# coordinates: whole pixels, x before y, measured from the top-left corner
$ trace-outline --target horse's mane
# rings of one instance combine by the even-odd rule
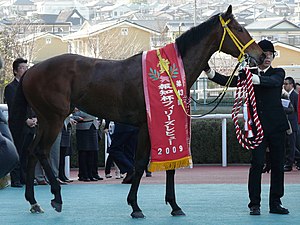
[[[202,38],[207,36],[209,34],[210,30],[210,29],[214,29],[214,28],[219,20],[219,18],[218,20],[220,14],[217,14],[197,26],[193,27],[184,33],[175,40],[178,49],[180,53],[181,57],[183,57],[187,51],[191,48],[195,47],[201,40]]]

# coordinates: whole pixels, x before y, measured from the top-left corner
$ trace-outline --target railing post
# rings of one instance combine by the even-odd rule
[[[222,121],[222,166],[225,167],[227,166],[227,137],[226,132],[227,128],[226,123],[226,118],[223,118]]]

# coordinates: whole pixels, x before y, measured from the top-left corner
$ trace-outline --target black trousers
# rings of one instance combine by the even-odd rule
[[[298,132],[296,131],[297,132],[292,132],[292,134],[286,136],[286,160],[285,164],[289,166],[293,166],[293,165],[295,161],[295,156],[297,151],[298,151],[296,147],[296,143]]]
[[[134,130],[134,131],[115,133],[112,136],[112,141],[110,146],[108,150],[109,155],[111,158],[116,164],[120,170],[121,174],[128,173],[132,173],[134,169],[134,157],[137,145],[137,140],[138,130]]]
[[[112,157],[109,153],[108,155],[105,166],[105,174],[110,174],[112,166],[113,166],[113,162],[114,162]]]
[[[26,172],[28,157],[28,148],[33,139],[34,135],[34,133],[30,131],[29,127],[28,129],[26,128],[24,132],[24,135],[22,140],[19,141],[23,144],[17,146],[16,145],[19,156],[19,160],[20,160],[16,167],[12,170],[10,174],[11,178],[11,183],[16,183],[21,182],[19,183],[25,184],[26,182]]]
[[[265,136],[263,141],[256,149],[252,150],[252,154],[251,165],[249,172],[248,188],[250,201],[248,205],[249,209],[252,205],[260,206],[261,198],[261,184],[262,170],[264,165],[264,161],[266,149],[268,147],[270,152],[271,172],[271,179],[269,201],[270,206],[281,204],[281,198],[284,194],[284,172],[285,150],[285,131],[277,132],[277,133]]]
[[[98,175],[98,151],[80,151],[78,152],[79,170],[78,177],[81,178],[92,178]]]

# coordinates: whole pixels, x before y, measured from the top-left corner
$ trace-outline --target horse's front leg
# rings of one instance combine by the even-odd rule
[[[44,211],[37,202],[34,196],[34,183],[35,167],[37,162],[37,158],[34,155],[30,154],[29,154],[27,166],[26,181],[25,197],[27,201],[31,204],[31,207],[30,212],[33,213],[44,213]]]
[[[144,171],[145,170],[140,167],[136,166],[135,169],[136,169],[135,172],[131,187],[128,195],[127,200],[128,204],[132,207],[132,211],[133,210],[131,214],[132,218],[143,218],[145,217],[138,205],[137,200],[137,194],[141,178],[143,174]],[[145,168],[144,166],[143,168]]]
[[[139,130],[137,150],[135,156],[135,171],[133,180],[127,199],[128,204],[131,205],[133,211],[131,214],[132,218],[143,218],[145,217],[138,205],[137,200],[137,194],[140,182],[141,179],[145,169],[149,161],[150,149],[150,143],[147,124],[144,124]]]
[[[172,208],[172,210],[171,215],[176,216],[184,216],[185,214],[177,204],[176,202],[175,191],[174,178],[175,174],[175,170],[170,170],[166,171],[166,193],[165,198],[166,204],[169,203]]]

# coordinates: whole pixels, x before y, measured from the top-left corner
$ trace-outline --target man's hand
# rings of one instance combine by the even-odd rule
[[[33,119],[28,118],[26,121],[27,126],[31,127],[35,127],[37,124],[37,118],[31,118]]]
[[[206,72],[209,72],[211,69],[208,63],[207,63],[203,70]]]
[[[207,65],[209,64],[207,63],[204,69],[203,69],[208,78],[211,79],[215,76],[215,71],[209,67],[211,66]]]
[[[240,79],[241,80],[245,80],[246,78],[246,74],[244,69],[240,69],[242,70],[239,70],[238,76]]]

